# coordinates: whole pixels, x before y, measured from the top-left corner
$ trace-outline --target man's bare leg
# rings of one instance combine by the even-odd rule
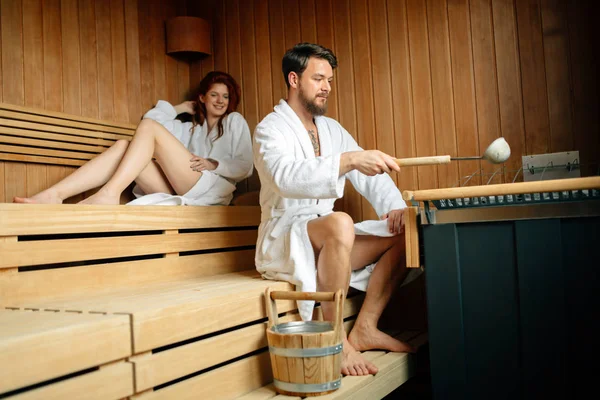
[[[308,223],[308,234],[315,253],[317,268],[317,286],[319,291],[325,291],[334,292],[341,288],[346,295],[349,286],[351,266],[350,261],[350,255],[353,247],[354,237],[354,227],[352,218],[344,213],[336,212],[326,216],[315,219]],[[342,373],[346,375],[365,375],[377,373],[377,369],[373,364],[366,360],[362,356],[350,343],[344,332],[343,346]],[[333,321],[335,313],[334,305],[330,302],[321,302],[324,320]]]
[[[359,351],[374,349],[381,349],[396,352],[414,352],[414,348],[408,344],[398,340],[384,333],[377,328],[378,321],[394,290],[398,283],[406,277],[404,235],[403,234],[392,237],[356,236],[351,255],[351,262],[353,269],[359,269],[374,262],[378,263],[370,278],[365,299],[348,339],[354,348]]]

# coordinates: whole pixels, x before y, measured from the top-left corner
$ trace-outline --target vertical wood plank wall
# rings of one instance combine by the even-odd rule
[[[598,113],[598,55],[593,43],[593,25],[599,19],[591,2],[549,0],[180,0],[173,2],[151,0],[0,0],[0,101],[99,118],[135,123],[159,97],[175,102],[183,100],[190,85],[195,86],[206,72],[217,69],[231,73],[242,86],[241,110],[252,128],[287,94],[280,67],[285,50],[300,41],[315,41],[333,49],[339,60],[328,114],[341,122],[363,147],[381,149],[400,157],[446,154],[464,156],[480,154],[495,137],[504,136],[510,143],[514,154],[504,168],[474,161],[436,167],[407,168],[392,176],[402,190],[453,186],[480,169],[486,176],[472,178],[468,184],[486,184],[494,172],[493,183],[513,181],[523,155],[579,149],[583,176],[597,173],[600,156],[600,139]],[[213,55],[191,64],[165,55],[164,19],[177,15],[199,15],[212,21]],[[0,200],[10,201],[14,195],[31,194],[69,173],[71,168],[0,162]],[[375,217],[371,207],[350,188],[337,206],[357,218]],[[242,190],[255,190],[260,186],[256,174]]]
[[[593,25],[599,20],[591,2],[551,0],[227,0],[215,3],[212,16],[214,27],[214,55],[191,67],[190,79],[197,82],[206,71],[214,68],[227,70],[242,84],[243,112],[252,128],[286,93],[280,65],[285,50],[300,41],[315,41],[333,49],[339,60],[328,115],[338,119],[363,147],[384,150],[398,157],[425,156],[439,154],[466,156],[481,154],[493,139],[503,135],[510,144],[514,154],[503,168],[478,161],[455,163],[447,166],[408,168],[393,176],[401,189],[418,189],[455,186],[467,176],[480,170],[486,175],[471,179],[468,184],[485,184],[497,172],[490,183],[511,182],[521,165],[521,155],[578,150],[583,164],[582,175],[597,174],[600,158],[600,134],[598,124],[598,55],[592,39]],[[375,217],[372,208],[349,189],[346,197],[338,206],[357,218]]]
[[[164,21],[169,17],[187,14],[187,0],[166,1],[158,0],[0,0],[0,102],[22,105],[96,118],[135,123],[140,120],[144,112],[160,99],[176,102],[183,100],[189,87],[189,62],[175,59],[165,54]],[[18,163],[0,161],[0,201],[10,202],[14,196],[32,195],[56,182],[75,170],[70,167]]]

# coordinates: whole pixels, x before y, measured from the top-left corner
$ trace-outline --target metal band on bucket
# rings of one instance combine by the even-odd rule
[[[339,379],[321,384],[314,384],[292,383],[284,382],[274,379],[273,384],[274,382],[275,387],[287,392],[304,393],[314,393],[327,391],[334,390],[340,388],[341,382],[341,377]]]
[[[314,348],[287,348],[273,347],[269,346],[269,350],[271,354],[279,356],[295,358],[312,357],[320,357],[338,354],[342,351],[342,344],[338,344],[338,345],[326,347]]]

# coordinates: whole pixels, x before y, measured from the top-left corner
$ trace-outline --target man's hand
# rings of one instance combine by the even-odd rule
[[[395,234],[399,234],[403,232],[404,228],[404,211],[407,209],[395,209],[397,210],[392,210],[388,213],[384,214],[381,218],[382,220],[387,219],[388,221],[388,226],[389,232]]]
[[[366,151],[347,152],[342,154],[340,165],[340,176],[354,169],[368,176],[372,176],[393,171],[399,172],[400,168],[392,157],[378,150],[364,150]]]
[[[196,102],[194,101],[186,101],[174,107],[178,115],[182,113],[187,113],[193,116],[196,112]]]
[[[211,171],[216,169],[218,165],[218,162],[214,160],[202,158],[197,156],[193,156],[190,160],[191,163],[190,168],[197,172],[201,172],[205,170]]]

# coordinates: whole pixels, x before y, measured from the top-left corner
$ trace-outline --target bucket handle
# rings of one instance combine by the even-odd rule
[[[311,301],[335,301],[335,314],[334,329],[335,335],[341,337],[343,326],[343,292],[340,288],[335,292],[309,292],[287,291],[272,291],[270,287],[268,287],[265,292],[265,300],[268,319],[268,328],[271,328],[278,323],[278,314],[275,300],[292,300],[301,301],[306,300]]]

